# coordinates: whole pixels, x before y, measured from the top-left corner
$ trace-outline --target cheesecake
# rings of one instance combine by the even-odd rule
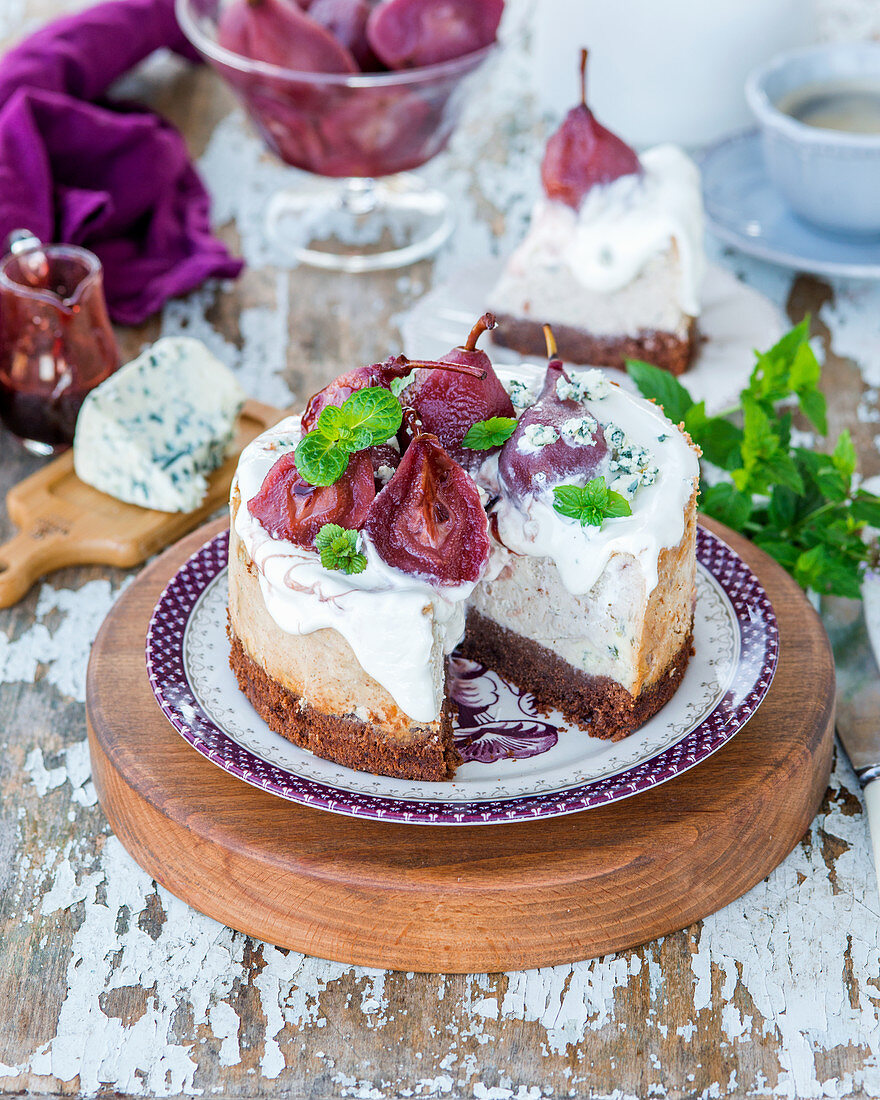
[[[230,662],[240,688],[272,729],[314,754],[358,770],[423,781],[450,780],[460,760],[454,742],[447,660],[453,651],[493,668],[592,736],[615,740],[625,737],[660,709],[680,684],[693,644],[698,453],[685,433],[651,403],[625,392],[599,371],[567,369],[556,357],[530,385],[495,372],[485,355],[465,346],[451,353],[452,363],[409,364],[402,357],[343,376],[311,400],[303,417],[289,417],[253,441],[241,456],[230,499],[229,610]],[[322,456],[333,447],[326,426],[344,424],[359,390],[358,417],[376,393],[401,404],[393,433],[380,441],[384,420],[369,445],[346,455],[344,471],[328,485],[314,486],[303,475],[325,482],[337,472],[311,466],[312,444],[323,439]],[[448,394],[448,417],[439,410],[443,393]]]

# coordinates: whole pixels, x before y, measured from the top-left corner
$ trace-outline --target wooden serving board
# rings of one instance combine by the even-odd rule
[[[752,566],[769,593],[778,617],[781,643],[777,673],[768,695],[749,723],[718,753],[686,774],[626,801],[565,817],[504,825],[456,827],[408,826],[340,816],[285,801],[235,779],[196,753],[169,725],[152,696],[145,665],[145,635],[150,615],[162,588],[187,557],[223,526],[217,521],[188,536],[149,566],[118,600],[95,641],[88,672],[87,712],[94,781],[112,827],[129,852],[157,881],[197,909],[236,929],[278,945],[346,963],[424,972],[478,972],[539,967],[591,957],[634,946],[688,925],[731,902],[761,880],[792,850],[809,826],[828,784],[833,744],[834,676],[831,652],[820,621],[792,579],[765,554],[720,525],[709,523]]]
[[[101,564],[132,568],[203,522],[226,502],[240,451],[255,437],[282,417],[282,411],[252,400],[246,403],[240,416],[230,457],[210,476],[208,493],[200,508],[188,513],[166,513],[128,504],[106,494],[81,481],[75,474],[71,449],[10,489],[6,501],[9,516],[20,532],[0,547],[0,607],[8,607],[22,598],[39,578],[54,570],[72,565]]]

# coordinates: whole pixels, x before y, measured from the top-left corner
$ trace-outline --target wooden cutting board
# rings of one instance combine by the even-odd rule
[[[792,579],[761,551],[731,531],[708,522],[756,570],[774,605],[780,628],[780,661],[769,693],[752,719],[723,749],[688,773],[631,799],[566,817],[505,825],[456,827],[410,826],[340,816],[290,803],[229,776],[193,750],[168,723],[152,696],[145,665],[145,636],[150,615],[163,587],[189,555],[224,526],[221,520],[194,532],[151,564],[117,601],[96,640],[87,674],[87,713],[94,782],[114,832],[142,867],[171,892],[222,923],[281,946],[347,963],[425,972],[475,972],[530,968],[587,958],[637,945],[691,924],[734,900],[770,873],[802,838],[827,788],[833,745],[834,676],[831,652],[820,621]]]
[[[136,566],[204,521],[226,502],[240,451],[255,437],[282,417],[280,409],[249,400],[240,415],[230,458],[210,476],[208,494],[199,509],[189,513],[165,513],[122,502],[82,482],[75,474],[71,449],[10,489],[6,499],[8,515],[20,532],[0,547],[0,607],[7,607],[21,599],[38,579],[54,570],[72,565],[105,564],[121,567]]]

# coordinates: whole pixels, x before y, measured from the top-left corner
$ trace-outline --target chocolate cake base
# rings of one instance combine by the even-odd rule
[[[300,747],[310,750],[318,756],[357,770],[395,777],[426,781],[443,781],[452,777],[461,759],[454,745],[451,715],[448,702],[444,706],[439,731],[426,731],[424,737],[403,741],[390,738],[378,728],[351,715],[337,716],[323,714],[306,705],[302,698],[276,682],[251,659],[237,636],[230,630],[230,666],[242,691],[270,728]]]
[[[692,322],[686,340],[669,332],[649,331],[633,336],[608,337],[597,336],[576,328],[554,324],[553,331],[560,358],[572,363],[625,369],[627,359],[643,360],[677,375],[682,374],[690,365],[696,345],[696,325]],[[546,342],[542,326],[536,322],[502,314],[496,316],[498,324],[492,335],[494,342],[524,354],[544,358],[546,354]]]
[[[613,679],[588,675],[574,668],[552,651],[509,630],[472,610],[468,614],[466,634],[457,651],[462,656],[479,662],[532,693],[541,705],[559,710],[568,720],[586,728],[591,736],[614,741],[620,740],[642,725],[665,705],[679,687],[693,649],[692,630],[670,664],[653,685],[635,697]]]

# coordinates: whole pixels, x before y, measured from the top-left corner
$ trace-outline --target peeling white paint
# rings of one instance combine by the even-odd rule
[[[114,587],[109,580],[88,581],[80,589],[57,589],[46,583],[41,585],[33,624],[14,640],[0,633],[0,682],[34,682],[39,670],[43,670],[41,681],[52,685],[64,695],[80,701],[85,700],[85,673],[91,646],[101,624],[119,593],[125,585]],[[54,619],[56,611],[60,616],[60,623],[55,627],[45,621]]]

